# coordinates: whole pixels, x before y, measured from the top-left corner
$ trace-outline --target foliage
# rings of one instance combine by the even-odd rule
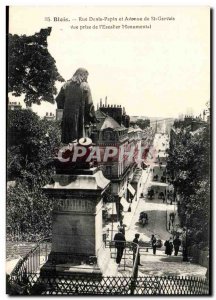
[[[42,192],[40,188],[36,187],[31,191],[28,186],[20,182],[14,187],[10,187],[7,194],[7,226],[10,226],[11,230],[11,233],[15,233],[19,232],[19,239],[23,240],[31,241],[37,238],[50,235],[51,229],[51,217],[52,203]]]
[[[208,123],[201,125],[197,131],[193,132],[190,126],[183,124],[179,127],[180,131],[175,135],[171,135],[175,140],[170,143],[169,157],[167,167],[169,173],[176,192],[180,195],[179,214],[181,225],[187,227],[190,236],[189,240],[191,244],[196,244],[202,247],[208,246],[209,237],[210,197],[210,182],[209,178],[210,172],[210,128]]]
[[[25,98],[24,100],[27,106],[31,106],[32,103],[40,104],[42,100],[54,103],[54,96],[57,92],[55,85],[55,81],[65,81],[58,72],[56,67],[54,58],[50,54],[47,48],[47,39],[51,32],[51,27],[48,28],[39,30],[41,31],[31,36],[21,35],[22,36],[9,34],[8,39],[8,44],[9,48],[8,55],[8,88],[9,92],[13,92],[13,95],[18,96],[25,94]]]
[[[210,193],[210,184],[209,180],[201,182],[200,187],[195,194],[191,195],[187,204],[185,214],[191,217],[186,219],[186,225],[189,230],[189,240],[194,244],[199,244],[199,247],[203,248],[207,246],[209,242],[209,227],[210,209],[209,205]]]
[[[142,130],[150,126],[150,120],[148,119],[143,120],[145,119],[139,119],[134,123],[142,129]]]
[[[28,109],[24,110],[8,111],[7,137],[8,141],[8,147],[7,151],[8,155],[7,160],[8,180],[25,181],[31,189],[37,184],[41,185],[46,183],[48,181],[53,170],[52,162],[53,152],[54,149],[59,147],[60,143],[60,125],[55,121],[49,121],[45,119],[41,120],[35,113]]]
[[[51,205],[52,201],[49,200],[42,194],[41,187],[49,182],[54,171],[54,167],[52,161],[54,149],[60,147],[60,124],[55,121],[41,120],[35,113],[28,109],[22,110],[8,111],[7,137],[8,141],[7,158],[8,172],[7,174],[8,180],[15,180],[17,186],[9,188],[7,195],[7,225],[15,232],[19,229],[21,235],[20,239],[31,240],[31,236],[43,236],[50,232],[51,220]]]

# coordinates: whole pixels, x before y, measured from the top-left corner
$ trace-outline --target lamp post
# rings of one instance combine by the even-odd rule
[[[113,214],[112,216],[112,221],[111,234],[111,242],[113,239]]]
[[[182,235],[182,239],[183,251],[183,261],[188,262],[188,231],[187,227],[184,227]]]

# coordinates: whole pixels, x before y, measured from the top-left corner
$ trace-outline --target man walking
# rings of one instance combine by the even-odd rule
[[[133,264],[134,264],[136,256],[137,251],[137,247],[139,243],[139,240],[140,234],[135,234],[135,237],[133,241]],[[140,254],[138,250],[138,265],[141,266],[140,261]]]
[[[177,256],[178,254],[179,248],[181,244],[181,242],[178,236],[173,240],[174,250],[174,255]]]
[[[166,254],[170,256],[172,255],[173,248],[172,237],[170,237],[170,239],[165,241],[164,245],[165,247],[165,254]]]
[[[116,263],[119,264],[120,264],[123,254],[125,246],[125,242],[126,240],[124,234],[122,232],[122,228],[119,228],[118,230],[119,232],[115,234],[114,239],[115,242],[115,246],[117,250]]]
[[[156,253],[156,246],[157,248],[156,241],[157,243],[156,239],[154,235],[152,235],[151,239],[153,251],[154,256]]]

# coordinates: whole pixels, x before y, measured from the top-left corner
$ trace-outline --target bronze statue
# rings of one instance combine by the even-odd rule
[[[96,123],[97,121],[95,116],[95,112],[91,94],[90,88],[87,82],[88,72],[85,68],[79,68],[74,74],[72,78],[65,83],[62,87],[56,99],[58,109],[63,109],[62,128],[62,136],[61,138],[62,142],[66,144],[79,139],[86,136],[85,131],[85,127],[91,123]]]

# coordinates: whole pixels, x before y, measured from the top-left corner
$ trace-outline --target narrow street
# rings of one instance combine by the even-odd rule
[[[157,163],[153,163],[148,169],[149,175],[147,180],[144,186],[143,195],[144,193],[144,198],[140,198],[135,212],[129,229],[126,236],[129,240],[133,239],[135,233],[140,233],[140,239],[144,241],[148,241],[151,239],[151,235],[154,234],[159,236],[161,240],[165,241],[166,239],[170,237],[170,233],[166,230],[166,213],[170,208],[168,204],[164,203],[162,199],[158,199],[156,197],[150,201],[147,197],[147,191],[151,184],[152,179],[153,175],[152,170]],[[158,150],[165,151],[166,148],[168,148],[168,139],[167,135],[156,134],[153,145],[154,151],[155,149],[158,154]],[[138,223],[140,212],[145,211],[148,215],[148,223],[143,227]]]
[[[153,255],[151,248],[148,252],[141,249],[140,252],[141,259],[140,260],[142,266],[139,267],[139,276],[149,276],[153,275],[158,276],[167,276],[171,275],[180,276],[196,276],[204,278],[206,273],[206,268],[199,265],[188,262],[183,262],[181,248],[178,255],[179,256],[168,256],[164,253],[165,247],[163,246],[166,239],[170,239],[171,234],[167,229],[167,211],[173,211],[174,206],[164,202],[156,196],[151,200],[148,199],[147,194],[148,189],[151,185],[153,174],[152,170],[158,163],[152,163],[147,172],[149,173],[146,182],[145,182],[143,191],[144,197],[139,199],[139,200],[130,223],[127,228],[126,233],[126,240],[131,242],[134,238],[136,232],[140,234],[140,241],[149,242],[153,233],[157,239],[161,239],[162,243],[162,247],[157,249],[156,255]],[[163,134],[156,134],[155,137],[153,147],[157,153],[164,151],[169,147],[168,137],[165,133],[165,124],[162,130]],[[140,211],[145,211],[148,215],[148,224],[143,226],[138,223]],[[129,270],[121,265],[117,271],[124,276]],[[128,258],[126,261],[126,265],[132,267],[132,258]]]

